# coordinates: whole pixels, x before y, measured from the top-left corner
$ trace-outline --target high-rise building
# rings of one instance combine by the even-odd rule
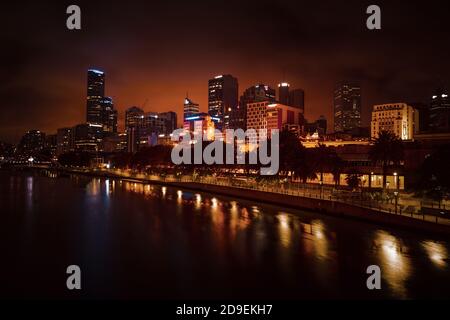
[[[165,130],[163,133],[167,135],[169,135],[173,133],[173,132],[177,127],[177,115],[176,113],[172,111],[168,111],[168,112],[159,113],[159,116],[164,120],[165,124]]]
[[[141,135],[150,135],[153,133],[157,134],[161,134],[165,133],[165,119],[159,116],[159,114],[154,112],[149,112],[144,114],[143,122],[142,124]]]
[[[431,131],[438,132],[450,132],[450,99],[449,94],[442,89],[437,89],[433,95],[431,100],[429,114],[429,126]]]
[[[125,112],[125,131],[127,134],[127,139],[128,151],[133,153],[138,151],[138,149],[140,138],[140,133],[143,123],[144,115],[144,111],[140,108],[134,106],[129,108]]]
[[[272,88],[267,85],[262,84],[258,84],[249,88],[245,90],[243,94],[240,98],[238,108],[232,112],[231,117],[231,129],[242,129],[245,131],[247,127],[247,104],[257,102],[269,101],[271,103],[276,103],[276,91]]]
[[[403,140],[412,140],[414,132],[414,108],[405,103],[389,103],[391,104],[375,105],[373,108],[371,126],[371,135],[372,139],[376,139],[382,131],[388,131],[394,133],[399,138]]]
[[[114,108],[112,98],[108,97],[105,97],[105,72],[95,69],[89,69],[87,77],[88,78],[87,85],[87,105],[86,122],[91,124],[102,125],[102,130],[106,135],[117,132],[117,112]]]
[[[57,135],[55,134],[50,134],[45,136],[45,149],[48,153],[49,155],[53,157],[56,155],[57,147]]]
[[[110,134],[117,133],[117,110],[114,110],[114,106],[112,98],[108,97],[104,97],[101,99],[102,113],[102,120],[103,132],[106,133]]]
[[[238,107],[238,79],[230,75],[220,75],[208,81],[208,112],[212,119],[216,121],[216,127],[220,130],[226,129],[231,127],[231,115]]]
[[[324,135],[327,134],[327,118],[326,120],[325,116],[321,115],[317,121],[316,121],[318,129],[322,131]]]
[[[141,108],[134,106],[129,108],[125,111],[125,128],[126,132],[130,127],[141,127],[144,116],[144,112]]]
[[[135,152],[139,150],[139,147],[155,145],[154,140],[162,135],[169,136],[176,129],[177,123],[177,114],[171,111],[162,113],[150,112],[145,113],[143,110],[137,107],[131,107],[125,111],[125,127],[128,143],[128,152]]]
[[[302,114],[301,109],[277,103],[272,103],[268,101],[264,101],[247,104],[247,129],[253,129],[257,130],[262,129],[266,129],[269,137],[271,130],[275,129],[282,130],[284,125],[298,125],[302,118]]]
[[[103,123],[102,114],[102,100],[104,96],[105,90],[105,76],[104,72],[99,70],[93,69],[89,69],[87,76],[87,105],[86,122],[90,123],[99,124]]]
[[[334,93],[334,132],[348,132],[361,126],[361,111],[362,107],[361,98],[361,87],[357,84],[348,82],[344,82],[336,86]]]
[[[26,132],[24,136],[22,137],[18,146],[17,150],[20,155],[29,156],[35,155],[40,153],[45,147],[46,140],[45,139],[45,133],[39,130],[31,130]]]
[[[283,82],[278,84],[278,99],[279,103],[286,105],[289,105],[289,90],[290,86],[289,83],[285,82]]]
[[[86,124],[80,124],[75,126],[73,130],[74,144],[74,149],[78,151],[94,151],[92,152],[100,151],[103,134],[103,126],[100,124],[84,123]]]
[[[61,129],[57,129],[57,145],[56,154],[59,155],[72,151],[73,151],[73,145],[74,139],[73,135],[74,129],[72,128],[59,128]]]
[[[127,134],[125,133],[117,133],[119,134],[109,136],[104,138],[102,141],[102,148],[103,152],[126,152],[127,150]]]
[[[199,104],[196,103],[187,97],[186,96],[184,103],[184,111],[183,122],[187,120],[186,119],[196,115],[200,112],[199,108]]]
[[[430,105],[429,105],[425,103],[419,103],[416,102],[412,103],[408,103],[414,108],[415,118],[415,133],[424,133],[429,131],[430,129]]]

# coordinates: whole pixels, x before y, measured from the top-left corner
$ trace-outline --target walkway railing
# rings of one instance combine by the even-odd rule
[[[283,194],[301,197],[333,201],[374,210],[384,214],[388,214],[399,215],[414,219],[447,225],[450,225],[450,219],[443,215],[435,215],[423,213],[420,205],[416,207],[412,206],[406,206],[401,205],[402,199],[397,198],[397,204],[389,202],[372,199],[366,196],[362,193],[350,192],[344,192],[329,186],[294,183],[296,184],[285,183],[281,184],[275,184],[259,183],[255,181],[244,181],[226,177],[214,177],[210,176],[206,177],[200,176],[195,177],[189,176],[161,176],[142,173],[131,173],[125,170],[114,170],[102,169],[97,171],[125,178],[133,178],[150,182],[167,182],[190,183],[198,183],[266,192]],[[87,170],[89,173],[93,170]],[[78,170],[84,172],[86,170]]]

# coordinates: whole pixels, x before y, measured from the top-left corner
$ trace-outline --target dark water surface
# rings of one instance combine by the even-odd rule
[[[1,272],[0,293],[1,297],[50,298],[180,298],[186,299],[243,298],[409,298],[450,297],[449,241],[405,231],[394,231],[366,223],[329,217],[310,212],[299,211],[207,194],[139,183],[75,176],[70,178],[52,177],[37,174],[0,171],[0,192]],[[73,264],[80,265],[82,272],[82,292],[71,292],[66,289],[66,267]],[[374,263],[382,269],[382,291],[369,291],[366,286],[366,268]]]

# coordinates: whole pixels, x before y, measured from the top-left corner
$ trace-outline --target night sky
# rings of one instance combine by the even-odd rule
[[[292,88],[301,87],[306,91],[306,117],[312,121],[324,113],[332,129],[332,95],[335,81],[348,79],[362,81],[364,125],[368,125],[372,105],[377,103],[427,101],[436,86],[450,87],[449,37],[450,23],[447,1],[422,1],[415,5],[408,1],[300,1],[238,1],[228,0],[193,1],[185,0],[129,1],[15,1],[1,4],[0,23],[1,50],[0,55],[0,140],[16,142],[25,131],[35,128],[52,134],[60,127],[76,125],[85,121],[86,72],[89,67],[98,67],[106,72],[106,95],[113,97],[119,113],[119,129],[123,128],[124,109],[134,105],[141,105],[147,100],[145,111],[177,111],[180,120],[185,93],[207,111],[207,80],[215,75],[229,73],[238,78],[240,95],[245,88],[258,83],[265,83],[274,87],[281,79],[290,82]],[[369,31],[366,27],[366,7],[374,3],[380,5],[382,12],[382,31]],[[66,28],[66,7],[71,4],[80,5],[82,12],[82,31],[71,31]]]

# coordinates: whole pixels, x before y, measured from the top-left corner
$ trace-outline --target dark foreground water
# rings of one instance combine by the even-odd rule
[[[116,180],[107,180],[85,177],[58,178],[29,173],[0,172],[0,197],[1,267],[0,296],[5,297],[48,298],[203,298],[207,299],[222,298],[404,298],[450,297],[449,241],[404,231],[394,231],[365,223],[328,217],[317,214],[188,191]],[[66,289],[66,267],[73,264],[80,265],[82,272],[82,292],[71,292]],[[382,291],[369,291],[366,286],[366,268],[373,264],[380,265],[382,272]]]

